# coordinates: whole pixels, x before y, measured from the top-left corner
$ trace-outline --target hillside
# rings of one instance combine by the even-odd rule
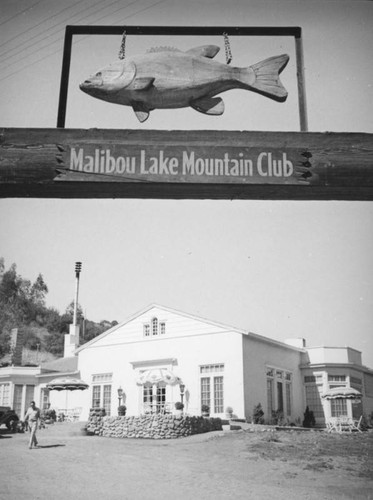
[[[36,365],[63,356],[64,340],[64,335],[69,332],[69,328],[73,321],[73,303],[69,304],[62,315],[54,308],[46,307],[45,298],[49,288],[40,273],[34,283],[18,274],[16,265],[12,264],[9,269],[5,270],[4,260],[0,257],[0,365],[12,364],[12,334],[14,338],[16,330],[21,352],[18,361],[23,365],[32,364]],[[80,327],[80,346],[116,324],[116,321],[109,322],[105,320],[97,323],[84,318],[82,312],[82,307],[78,305],[77,310],[77,322]]]

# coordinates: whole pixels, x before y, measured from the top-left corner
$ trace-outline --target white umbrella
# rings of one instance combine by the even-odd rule
[[[362,398],[362,394],[357,390],[353,388],[349,387],[335,387],[337,388],[333,388],[326,391],[321,395],[323,399],[329,400],[334,399],[360,399]]]
[[[60,377],[54,379],[46,385],[46,388],[50,390],[62,391],[65,390],[66,392],[66,402],[65,400],[66,411],[68,408],[68,391],[84,390],[88,389],[89,385],[80,379],[69,377]]]
[[[79,379],[67,377],[63,378],[62,377],[54,379],[45,386],[51,390],[58,390],[56,391],[69,390],[71,391],[76,390],[85,390],[90,386],[83,381]]]
[[[180,385],[182,382],[181,378],[176,375],[168,369],[164,368],[156,368],[152,369],[146,370],[140,374],[136,381],[137,385],[148,386],[152,386],[157,384],[174,385]]]

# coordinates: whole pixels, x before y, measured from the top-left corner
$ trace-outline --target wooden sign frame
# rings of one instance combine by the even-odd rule
[[[65,35],[60,90],[57,123],[57,128],[65,128],[66,114],[72,45],[74,35],[122,35],[125,31],[127,35],[132,35],[155,36],[159,35],[186,36],[222,36],[226,34],[229,36],[293,37],[295,42],[297,83],[298,87],[298,103],[300,126],[300,131],[308,131],[308,126],[304,66],[303,46],[302,39],[302,29],[298,27],[201,27],[166,26],[80,26],[66,26]]]
[[[0,197],[79,198],[222,199],[305,200],[373,200],[373,134],[355,133],[307,133],[307,117],[304,80],[301,28],[258,27],[254,28],[214,27],[191,27],[67,26],[66,31],[57,124],[57,129],[39,129],[5,128],[0,131]],[[65,129],[66,109],[72,40],[73,34],[123,34],[124,29],[128,34],[147,35],[210,35],[291,36],[295,38],[297,61],[300,132],[270,132],[189,130],[163,130]]]

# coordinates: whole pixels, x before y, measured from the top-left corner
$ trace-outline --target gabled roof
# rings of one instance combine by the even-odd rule
[[[290,350],[303,351],[304,350],[257,334],[235,327],[207,319],[168,307],[153,303],[134,314],[122,322],[109,329],[88,342],[79,347],[74,353],[78,353],[88,347],[120,328],[121,328],[138,317],[155,308],[194,320],[204,322],[202,323],[208,324],[214,327],[221,328],[227,331],[238,334],[245,335],[262,342],[269,343],[284,347]]]
[[[41,369],[42,373],[45,372],[49,372],[72,373],[77,371],[78,361],[78,356],[73,356],[71,357],[67,357],[59,358],[53,361],[44,363],[41,365]]]

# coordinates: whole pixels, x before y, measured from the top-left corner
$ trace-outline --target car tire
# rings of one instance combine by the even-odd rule
[[[16,431],[16,427],[18,422],[18,418],[14,417],[10,417],[6,423],[6,426],[8,430],[14,432]]]

